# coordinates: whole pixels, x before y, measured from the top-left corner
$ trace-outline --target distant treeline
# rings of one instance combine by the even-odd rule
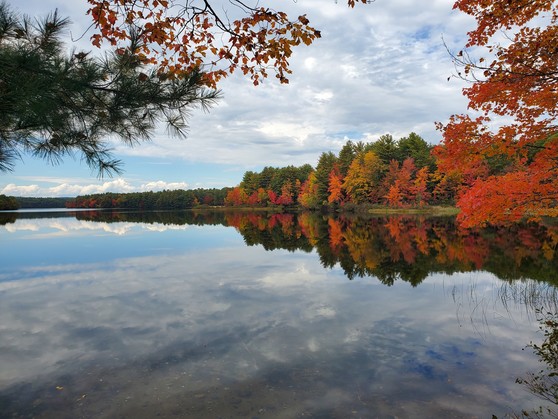
[[[84,195],[73,198],[18,198],[20,208],[38,208],[64,206],[68,208],[121,208],[147,210],[164,209],[186,209],[200,206],[295,207],[307,209],[338,209],[351,210],[373,206],[387,206],[397,208],[420,207],[431,205],[453,205],[463,179],[438,171],[436,159],[432,153],[433,147],[414,132],[397,140],[388,134],[382,136],[376,141],[368,143],[347,141],[337,155],[332,152],[322,152],[315,168],[308,164],[298,167],[290,165],[286,167],[264,167],[261,172],[246,171],[239,186],[219,189],[168,190],[160,192],[110,193]]]
[[[34,197],[15,197],[19,205],[19,208],[30,208],[64,208],[67,201],[73,198],[68,197],[48,197],[44,198]]]
[[[0,195],[0,210],[14,210],[20,208],[20,205],[17,199],[14,197],[4,195]]]
[[[0,195],[0,210],[14,210],[21,209],[44,208],[64,208],[67,201],[74,198],[62,197],[52,197],[48,198],[30,197],[17,197],[2,195]]]
[[[200,188],[191,190],[166,190],[158,192],[114,193],[110,193],[83,195],[65,201],[66,208],[101,208],[105,209],[112,208],[148,210],[171,209],[185,209],[203,206],[223,206],[226,196],[232,188],[212,189],[204,189]]]

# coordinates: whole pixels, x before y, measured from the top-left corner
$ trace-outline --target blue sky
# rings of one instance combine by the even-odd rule
[[[377,0],[369,5],[359,5],[351,11],[342,0],[299,0],[282,2],[280,7],[294,17],[305,13],[313,25],[322,31],[322,37],[309,47],[299,47],[290,61],[293,72],[288,85],[280,85],[273,77],[257,87],[237,74],[219,84],[224,96],[209,113],[195,111],[191,119],[188,139],[180,140],[170,136],[162,129],[155,134],[153,141],[131,148],[115,143],[114,155],[124,162],[124,175],[101,179],[83,162],[69,158],[56,167],[29,156],[24,156],[11,173],[0,173],[0,193],[15,196],[74,196],[79,194],[111,191],[122,192],[184,188],[236,186],[246,170],[260,170],[265,166],[315,164],[323,151],[337,152],[347,140],[371,142],[387,132],[398,139],[415,131],[431,144],[440,142],[440,133],[435,130],[434,122],[447,120],[452,114],[465,112],[467,103],[461,92],[464,85],[459,79],[446,80],[455,70],[443,42],[454,51],[462,48],[466,41],[466,33],[474,24],[469,17],[452,9],[453,0],[432,0],[425,2],[410,0]],[[57,8],[62,16],[69,16],[73,23],[68,39],[68,48],[91,50],[86,37],[73,43],[89,24],[86,0],[7,0],[14,10],[34,16],[41,16]]]

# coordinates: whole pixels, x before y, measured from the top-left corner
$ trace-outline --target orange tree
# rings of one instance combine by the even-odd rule
[[[447,174],[462,174],[463,186],[457,205],[461,208],[460,219],[464,226],[507,223],[525,218],[534,219],[547,215],[558,215],[558,138],[556,126],[558,93],[558,3],[550,0],[457,0],[453,7],[475,17],[477,25],[469,34],[466,49],[453,56],[458,71],[457,75],[472,82],[463,92],[469,101],[469,107],[477,115],[453,115],[447,125],[437,124],[443,135],[443,144],[435,151],[440,169]],[[479,47],[485,50],[490,58],[475,58]]]
[[[214,88],[218,81],[237,70],[241,71],[257,85],[261,79],[267,77],[270,67],[281,83],[288,83],[287,75],[291,73],[288,60],[294,47],[303,44],[310,45],[321,33],[311,26],[308,18],[304,14],[292,19],[285,13],[265,6],[258,1],[232,0],[227,4],[218,0],[88,0],[90,7],[89,11],[96,31],[92,37],[93,44],[99,46],[105,40],[123,53],[133,45],[135,55],[143,62],[156,65],[161,73],[167,75],[178,75],[198,70],[204,73],[206,84]],[[353,8],[356,3],[367,3],[371,0],[348,0],[348,5]]]

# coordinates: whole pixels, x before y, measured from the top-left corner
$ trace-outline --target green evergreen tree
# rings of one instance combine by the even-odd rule
[[[340,172],[342,176],[346,176],[349,168],[357,153],[356,154],[355,148],[355,144],[350,140],[345,143],[345,144],[341,149],[338,155],[339,166]]]
[[[102,57],[92,57],[86,52],[68,52],[61,40],[62,34],[69,24],[68,19],[61,18],[56,11],[41,20],[32,21],[29,17],[16,15],[3,1],[0,5],[0,171],[13,170],[15,160],[27,151],[52,163],[60,163],[65,157],[78,155],[101,176],[121,172],[121,162],[113,158],[107,138],[118,138],[131,147],[149,138],[158,122],[164,122],[172,133],[180,137],[186,134],[188,113],[197,106],[206,109],[219,97],[219,92],[204,88],[201,83],[201,75],[195,72],[180,78],[171,78],[141,64],[134,54],[138,47],[137,38],[133,36],[128,49],[108,53]]]
[[[427,167],[432,171],[434,171],[436,166],[434,157],[431,154],[432,147],[421,137],[413,132],[406,137],[401,138],[398,143],[400,154],[400,163],[402,163],[405,159],[409,157],[413,158],[415,164],[418,168]]]
[[[400,154],[398,144],[391,134],[386,134],[381,136],[378,140],[370,144],[370,149],[378,156],[379,156],[386,165],[390,163],[391,160],[400,160]]]
[[[334,153],[330,152],[323,152],[320,156],[317,164],[315,173],[317,185],[317,195],[318,201],[323,205],[328,205],[329,187],[329,176],[335,164],[338,160]]]

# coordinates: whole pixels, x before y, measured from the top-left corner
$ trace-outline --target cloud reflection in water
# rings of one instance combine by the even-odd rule
[[[431,274],[417,288],[401,281],[388,288],[372,277],[348,281],[339,265],[325,270],[315,252],[266,251],[261,247],[219,240],[216,234],[213,246],[178,253],[116,258],[105,263],[36,266],[38,276],[21,281],[18,267],[0,285],[0,404],[5,412],[50,417],[112,417],[116,416],[153,417],[248,416],[293,417],[308,413],[333,417],[387,415],[422,417],[500,414],[534,405],[533,398],[514,382],[516,377],[537,364],[522,348],[537,335],[534,320],[525,314],[525,306],[504,306],[497,293],[502,284],[493,275],[478,271],[451,275]],[[151,245],[163,247],[171,231],[150,237]],[[217,227],[227,238],[225,227]]]

